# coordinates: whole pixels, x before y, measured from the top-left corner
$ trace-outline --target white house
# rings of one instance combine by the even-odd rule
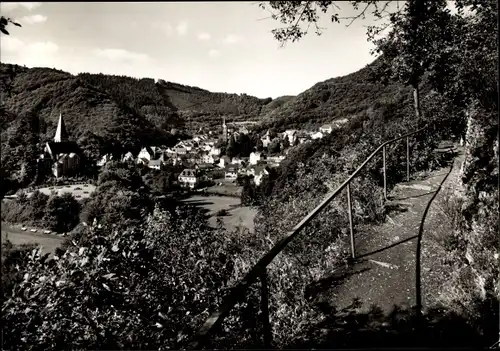
[[[326,125],[321,126],[319,129],[320,132],[324,134],[330,134],[332,132],[333,128],[334,127],[330,124],[326,124]]]
[[[321,132],[315,132],[317,133],[313,133],[311,136],[311,137],[313,140],[318,139],[319,139],[323,138],[324,134]]]
[[[228,180],[233,180],[237,179],[238,174],[238,170],[237,167],[227,167],[225,170],[225,179]]]
[[[220,168],[226,168],[230,163],[231,162],[229,157],[228,156],[224,156],[220,158],[219,165]]]
[[[192,188],[196,187],[199,183],[201,179],[199,172],[195,169],[184,169],[181,173],[178,178],[180,184],[183,186],[187,187]]]
[[[203,154],[202,157],[202,161],[203,163],[214,164],[216,161],[216,157],[215,159],[214,155],[208,154]]]
[[[283,138],[287,137],[290,144],[291,145],[293,145],[294,144],[297,137],[297,130],[287,130],[282,134]]]
[[[179,155],[183,155],[187,154],[187,149],[184,147],[176,147],[172,150],[177,154]]]
[[[147,146],[142,148],[137,157],[139,159],[147,159],[148,161],[154,159],[155,159],[159,150],[157,147],[153,146],[151,147]]]
[[[272,140],[270,136],[269,130],[268,130],[265,135],[261,138],[262,144],[263,142],[263,147],[267,147],[271,142]]]
[[[255,165],[260,161],[264,159],[262,153],[258,152],[252,152],[250,155],[249,162],[251,165]]]
[[[221,153],[221,149],[216,147],[212,146],[210,150],[210,154],[215,156],[219,156]]]
[[[132,163],[135,159],[132,153],[130,151],[128,152],[123,156],[121,161],[124,162],[132,161]]]
[[[106,154],[97,162],[97,166],[100,167],[104,166],[106,163],[112,160],[113,160],[113,156],[110,154]]]
[[[160,170],[161,166],[161,165],[163,162],[162,158],[157,160],[150,160],[148,164],[148,167],[153,169]]]

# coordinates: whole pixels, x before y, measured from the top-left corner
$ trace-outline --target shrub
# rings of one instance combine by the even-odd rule
[[[141,348],[182,348],[207,316],[207,309],[219,303],[234,266],[233,259],[241,250],[225,232],[209,228],[201,214],[178,210],[175,217],[157,208],[142,227],[119,230],[90,228],[88,234],[72,244],[62,256],[56,256],[53,261],[45,261],[37,250],[23,256],[23,264],[19,268],[19,273],[23,278],[14,288],[12,296],[6,299],[3,304],[4,326],[10,331],[3,339],[5,349],[37,349],[58,350],[62,348],[106,349]]]
[[[4,202],[2,205],[2,220],[13,223],[25,223],[26,225],[39,226],[43,226],[44,224],[43,218],[45,213],[45,209],[50,197],[42,193],[37,190],[28,198],[25,193],[19,194],[18,198],[11,201]]]
[[[23,258],[27,253],[33,252],[31,251],[36,248],[36,244],[24,244],[15,246],[8,240],[2,243],[2,253],[1,257],[2,269],[2,289],[4,297],[10,296],[13,287],[21,281],[22,276],[20,272],[16,267],[24,265]]]

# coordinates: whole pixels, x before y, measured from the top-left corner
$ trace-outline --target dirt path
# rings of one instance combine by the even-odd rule
[[[419,239],[426,241],[426,235],[440,225],[439,220],[434,216],[428,216],[432,209],[432,205],[438,196],[442,196],[442,189],[452,178],[457,176],[460,165],[460,156],[450,166],[428,174],[423,180],[413,181],[396,186],[389,195],[390,202],[398,211],[391,212],[383,224],[375,226],[356,227],[355,233],[357,262],[351,267],[343,269],[346,274],[341,281],[337,282],[322,294],[323,299],[328,300],[329,304],[341,308],[349,307],[355,298],[359,298],[362,304],[357,310],[367,312],[373,303],[378,306],[386,313],[390,312],[395,305],[406,308],[422,306],[422,290],[429,291],[422,288],[422,271],[424,266],[429,271],[428,267],[420,262],[421,254],[421,243]]]

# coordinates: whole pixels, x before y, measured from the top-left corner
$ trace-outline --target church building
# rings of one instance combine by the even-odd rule
[[[46,169],[50,169],[51,173],[58,178],[64,176],[72,176],[76,174],[80,168],[81,159],[80,154],[80,150],[76,142],[69,140],[68,135],[62,115],[60,114],[56,133],[53,142],[47,142],[45,146],[44,152],[40,157],[39,161],[43,163]]]

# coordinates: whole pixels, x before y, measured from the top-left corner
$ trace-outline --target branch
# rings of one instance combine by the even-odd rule
[[[354,21],[360,18],[361,16],[364,20],[365,19],[365,15],[366,11],[369,7],[371,4],[372,3],[367,3],[364,9],[356,16],[341,17],[338,19],[351,19],[350,23],[346,25],[346,27],[350,27]]]
[[[306,9],[309,7],[310,1],[306,1],[302,10],[299,17],[296,22],[294,26],[293,24],[293,27],[297,27],[304,14]]]

